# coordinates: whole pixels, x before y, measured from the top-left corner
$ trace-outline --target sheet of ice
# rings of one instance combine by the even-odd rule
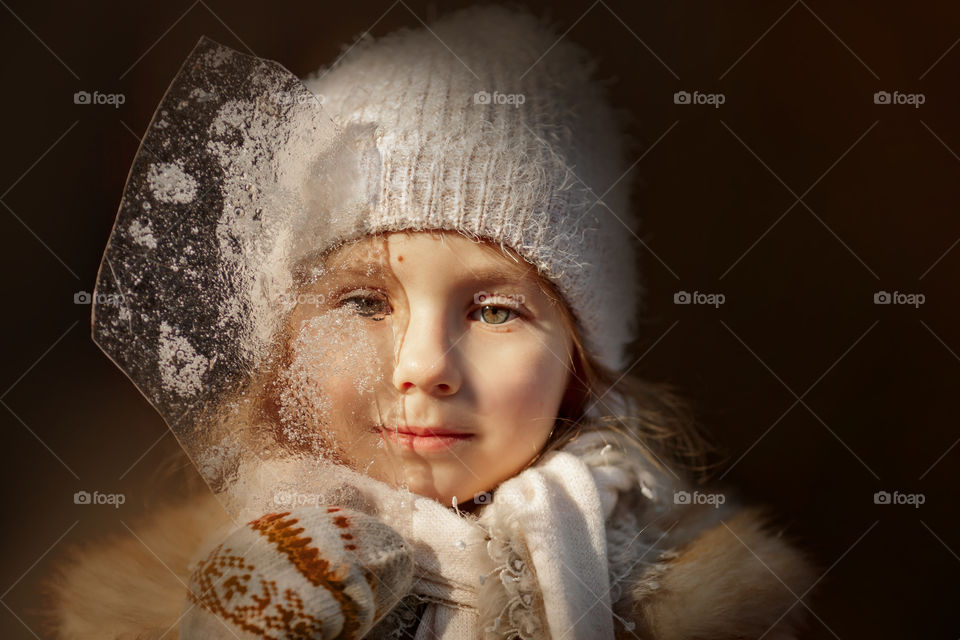
[[[402,415],[402,406],[390,382],[395,349],[393,332],[341,301],[323,259],[335,239],[361,236],[360,214],[375,201],[380,167],[373,125],[340,130],[297,78],[275,63],[252,58],[203,38],[186,61],[159,106],[137,154],[97,279],[97,300],[112,295],[124,305],[93,305],[93,338],[156,407],[200,472],[233,514],[275,511],[291,500],[334,499],[320,492],[331,464],[380,480],[403,478],[402,461],[385,446],[376,426]],[[262,472],[296,469],[296,475]],[[255,483],[246,473],[258,473]]]

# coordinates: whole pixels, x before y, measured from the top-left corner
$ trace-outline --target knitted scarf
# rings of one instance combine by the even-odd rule
[[[243,472],[224,502],[244,505],[238,511],[244,522],[263,516],[263,506],[277,491],[277,478],[297,478],[298,491],[317,490],[327,504],[341,504],[376,516],[400,534],[412,552],[414,571],[412,586],[396,607],[364,637],[371,638],[408,638],[416,625],[415,639],[516,638],[524,639],[613,637],[616,624],[631,625],[615,611],[622,579],[639,563],[657,564],[643,560],[656,545],[656,527],[639,527],[636,516],[646,508],[663,511],[669,483],[638,455],[631,455],[610,432],[588,431],[559,451],[546,454],[538,462],[497,487],[490,502],[473,515],[395,488],[340,466],[319,475],[301,468],[305,461],[290,460]]]

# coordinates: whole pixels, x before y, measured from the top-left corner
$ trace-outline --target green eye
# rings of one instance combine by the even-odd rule
[[[499,307],[487,305],[480,308],[480,315],[483,321],[488,324],[502,324],[506,322],[509,317],[512,310],[504,307]]]

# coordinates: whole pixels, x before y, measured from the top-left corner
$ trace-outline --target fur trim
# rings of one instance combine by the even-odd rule
[[[769,531],[770,523],[759,508],[745,508],[728,520],[710,528],[675,553],[667,554],[671,559],[653,576],[649,570],[635,579],[633,586],[633,617],[638,629],[622,633],[617,638],[641,637],[662,640],[727,640],[764,637],[770,640],[789,640],[797,637],[805,614],[793,594],[802,595],[816,580],[815,568],[803,554],[780,536]]]
[[[742,509],[727,520],[707,527],[681,547],[662,556],[666,561],[657,569],[648,568],[630,578],[625,591],[631,603],[629,616],[637,627],[626,631],[620,624],[617,638],[676,640],[758,638],[775,625],[764,637],[770,640],[787,640],[798,637],[803,610],[790,591],[800,596],[815,580],[815,570],[801,552],[779,535],[771,532],[769,521],[759,509]],[[177,640],[177,625],[185,602],[190,562],[207,540],[234,525],[211,493],[196,496],[184,504],[162,508],[132,527],[137,537],[125,532],[95,544],[74,547],[45,586],[51,601],[47,626],[52,635],[62,640],[157,640]],[[685,525],[697,529],[697,520],[712,519],[701,510],[693,509],[684,514]]]
[[[177,625],[186,600],[190,560],[209,536],[232,524],[213,494],[208,492],[194,497],[184,504],[162,507],[130,527],[136,535],[124,531],[110,536],[107,540],[73,547],[67,553],[67,558],[47,580],[43,588],[50,603],[45,625],[54,636],[62,640],[151,640],[155,639],[176,640],[178,636]]]

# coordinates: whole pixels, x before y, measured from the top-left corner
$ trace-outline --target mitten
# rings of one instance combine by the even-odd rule
[[[266,515],[235,530],[192,566],[188,597],[179,627],[181,640],[205,640],[210,638],[265,639],[298,639],[361,638],[407,594],[413,579],[413,559],[409,548],[400,534],[376,517],[342,507],[312,506]]]

